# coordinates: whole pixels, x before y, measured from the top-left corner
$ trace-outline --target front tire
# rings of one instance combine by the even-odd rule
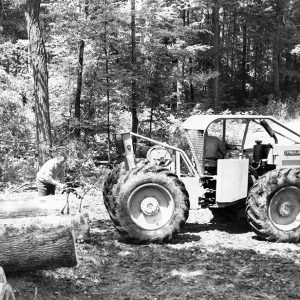
[[[248,221],[256,233],[261,237],[270,241],[285,242],[300,242],[300,169],[279,169],[267,173],[257,180],[250,192],[247,201],[247,209]]]
[[[183,183],[179,180],[177,176],[164,168],[153,165],[146,162],[143,166],[138,166],[130,171],[119,179],[112,192],[112,207],[115,209],[109,213],[116,228],[122,236],[134,243],[161,243],[170,240],[174,235],[178,233],[188,217],[189,202],[188,201],[188,194]]]

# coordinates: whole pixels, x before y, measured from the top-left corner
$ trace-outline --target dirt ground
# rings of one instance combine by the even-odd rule
[[[233,224],[219,223],[212,222],[212,214],[207,210],[192,211],[183,232],[176,237],[171,243],[160,245],[153,244],[147,245],[131,245],[122,240],[114,228],[102,203],[100,192],[87,195],[84,204],[84,211],[90,214],[92,241],[88,244],[77,244],[78,256],[78,265],[73,268],[63,268],[52,271],[39,271],[22,274],[10,274],[7,279],[12,286],[17,300],[68,299],[74,300],[95,299],[121,299],[125,300],[136,299],[162,300],[169,299],[273,299],[300,299],[300,244],[272,243],[257,239],[254,233]]]

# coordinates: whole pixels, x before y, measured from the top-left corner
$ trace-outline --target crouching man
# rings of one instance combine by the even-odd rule
[[[56,157],[45,162],[38,172],[36,178],[37,185],[39,196],[55,195],[56,187],[62,189],[67,185],[63,184],[64,180],[65,166],[67,159],[66,155],[62,154]]]

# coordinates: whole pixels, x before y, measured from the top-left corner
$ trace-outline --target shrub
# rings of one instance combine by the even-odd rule
[[[282,121],[284,121],[295,118],[296,117],[297,105],[299,105],[298,101],[300,100],[299,98],[297,102],[297,100],[291,97],[278,98],[273,95],[270,95],[266,107],[262,108],[263,113],[267,115],[271,115],[278,119]]]

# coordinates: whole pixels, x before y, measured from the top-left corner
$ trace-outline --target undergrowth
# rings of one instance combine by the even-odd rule
[[[109,170],[107,165],[98,165],[97,158],[107,157],[107,146],[104,139],[99,144],[92,146],[84,141],[69,138],[62,143],[59,148],[63,150],[68,156],[67,167],[67,180],[84,182],[88,184],[93,184],[98,181],[101,182]],[[38,169],[37,157],[35,152],[32,147],[20,148],[23,151],[19,151],[13,143],[10,147],[6,142],[5,146],[0,146],[0,190],[4,191],[8,189],[13,189],[18,186],[24,185],[26,182],[34,184],[36,173]],[[267,104],[263,106],[254,101],[249,106],[247,111],[243,110],[238,110],[234,111],[226,110],[217,113],[226,115],[233,114],[272,115],[281,122],[300,123],[300,97],[296,98],[288,97],[280,99],[270,95]],[[170,113],[163,118],[156,120],[151,136],[152,138],[178,147],[188,152],[188,147],[184,132],[179,125],[190,115],[195,114],[212,114],[216,113],[212,109],[204,110],[196,105],[191,111],[175,115]],[[142,125],[139,133],[149,137],[149,132],[146,126]],[[236,139],[237,132],[231,132],[232,140]],[[147,124],[147,120],[141,120],[141,124]],[[116,155],[113,149],[112,157]],[[147,118],[141,114],[141,118]]]

